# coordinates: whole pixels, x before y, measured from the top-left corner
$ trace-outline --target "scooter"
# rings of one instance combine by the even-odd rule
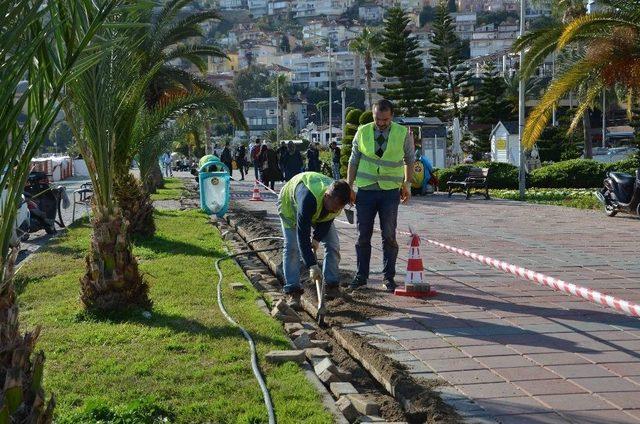
[[[604,205],[606,215],[612,217],[619,213],[623,213],[640,216],[640,169],[638,169],[635,176],[623,173],[613,172],[609,172],[604,181],[604,187],[595,193],[596,197]]]

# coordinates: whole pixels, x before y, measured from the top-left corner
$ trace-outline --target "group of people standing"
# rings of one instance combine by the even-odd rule
[[[318,143],[311,144],[306,153],[306,165],[302,154],[291,140],[287,143],[282,142],[276,151],[267,144],[258,139],[249,145],[249,155],[254,166],[255,178],[274,190],[276,181],[288,181],[298,174],[305,171],[312,171],[319,172],[321,167],[319,154]]]

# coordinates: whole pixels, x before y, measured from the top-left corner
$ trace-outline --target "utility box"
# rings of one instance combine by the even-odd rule
[[[203,164],[200,168],[198,176],[199,182],[199,189],[201,209],[206,213],[210,215],[214,214],[220,217],[224,216],[228,208],[230,197],[230,173],[226,166],[216,158]]]
[[[434,168],[446,168],[447,146],[447,130],[445,124],[439,119],[435,117],[397,117],[394,122],[408,127],[414,139],[414,146],[419,152],[419,156],[427,158]]]

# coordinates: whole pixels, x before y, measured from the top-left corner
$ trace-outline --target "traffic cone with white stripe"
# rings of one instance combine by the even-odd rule
[[[400,296],[421,297],[428,297],[435,296],[436,292],[432,290],[430,284],[424,280],[424,267],[420,252],[420,239],[418,235],[412,232],[410,244],[409,255],[407,262],[407,270],[405,278],[405,285],[401,288],[396,288],[394,293]]]
[[[259,185],[257,181],[256,182],[255,180],[253,189],[252,198],[251,197],[250,201],[263,201],[262,197],[261,196]]]

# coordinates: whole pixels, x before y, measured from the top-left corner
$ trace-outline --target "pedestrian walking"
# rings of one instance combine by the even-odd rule
[[[230,143],[226,142],[221,154],[220,159],[222,163],[226,165],[229,170],[229,174],[232,179],[233,175],[233,158],[230,147]]]
[[[301,258],[309,271],[311,282],[318,283],[324,279],[326,285],[325,296],[327,300],[339,296],[339,278],[340,245],[337,231],[333,222],[334,218],[339,215],[344,207],[350,200],[350,188],[344,180],[334,181],[328,177],[314,172],[304,172],[295,176],[284,185],[278,196],[278,211],[281,221],[284,243],[282,256],[283,260],[283,271],[285,282],[284,289],[289,307],[300,309],[300,298],[303,291],[300,281],[300,262]],[[322,242],[325,251],[323,265],[321,271],[314,253]],[[313,239],[311,232],[313,227]]]
[[[245,169],[246,163],[246,147],[242,144],[241,144],[236,151],[235,159],[236,161],[237,167],[241,173],[241,177],[240,181],[245,179],[246,167]]]
[[[261,151],[260,158],[262,165],[262,182],[273,190],[275,189],[275,182],[281,180],[282,176],[280,168],[279,168],[277,152],[266,145],[263,145]]]
[[[281,141],[279,147],[277,151],[278,155],[279,166],[282,171],[284,172],[285,167],[284,166],[284,161],[286,157],[287,149],[285,141]]]
[[[319,144],[320,143],[310,143],[309,147],[306,153],[307,159],[307,171],[316,172],[320,172]]]
[[[347,180],[352,189],[352,195],[355,199],[357,218],[358,239],[356,243],[357,273],[350,286],[353,290],[367,284],[370,268],[371,244],[375,215],[379,216],[382,235],[383,261],[383,284],[386,290],[391,291],[395,289],[395,268],[398,251],[396,236],[398,209],[400,202],[407,203],[410,198],[410,189],[415,159],[413,140],[407,128],[392,121],[395,106],[389,101],[383,98],[373,105],[374,122],[359,127],[355,136],[348,168]],[[354,182],[357,189],[357,195],[353,190]]]
[[[330,150],[332,158],[332,173],[334,180],[340,179],[340,149],[335,141],[330,142]]]
[[[161,160],[165,173],[165,177],[171,177],[173,176],[172,165],[172,158],[170,152],[167,151],[162,155]]]
[[[282,162],[284,177],[285,181],[288,181],[296,175],[302,172],[304,166],[303,159],[301,154],[295,147],[292,141],[289,141],[287,145],[287,149],[284,155]]]
[[[252,147],[250,151],[251,160],[252,160],[254,168],[255,180],[258,181],[260,180],[260,164],[259,160],[261,151],[261,145],[259,137],[255,143]]]

